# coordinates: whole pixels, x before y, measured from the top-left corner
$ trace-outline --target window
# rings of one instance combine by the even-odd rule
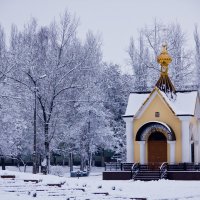
[[[155,112],[155,117],[160,117],[160,112]]]

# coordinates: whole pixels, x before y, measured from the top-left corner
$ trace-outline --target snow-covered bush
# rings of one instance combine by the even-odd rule
[[[62,177],[60,176],[64,176],[64,170],[62,166],[51,166],[50,174],[58,176]]]
[[[114,186],[113,185],[112,190],[115,190],[117,188]]]
[[[102,185],[100,185],[99,184],[98,189],[101,189],[102,187]]]

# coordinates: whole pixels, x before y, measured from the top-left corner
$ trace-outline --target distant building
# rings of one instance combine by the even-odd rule
[[[167,45],[164,45],[161,53],[157,59],[161,66],[161,75],[153,91],[149,92],[134,92],[130,94],[127,107],[126,112],[123,118],[126,123],[127,153],[127,162],[139,162],[140,164],[153,163],[158,163],[167,162],[171,164],[182,162],[189,162],[200,163],[200,102],[198,90],[182,91],[176,91],[168,76],[168,65],[172,60],[167,51]]]

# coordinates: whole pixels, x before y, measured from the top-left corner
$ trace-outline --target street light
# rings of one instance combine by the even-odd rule
[[[36,154],[37,156],[36,150],[37,152],[37,136],[36,131],[37,133],[36,129],[37,127],[35,126],[37,126],[36,122],[37,108],[37,81],[41,79],[46,77],[46,74],[45,74],[41,76],[40,77],[33,81],[34,85],[34,135],[33,150],[33,174],[36,174],[37,172],[37,158]]]

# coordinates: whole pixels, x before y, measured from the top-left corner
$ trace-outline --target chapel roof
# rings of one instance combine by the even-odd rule
[[[138,111],[146,104],[147,104],[151,96],[155,93],[158,93],[154,96],[158,95],[162,98],[163,98],[166,103],[169,107],[174,113],[174,114],[178,116],[185,115],[191,115],[193,116],[195,112],[196,101],[198,96],[198,92],[197,90],[183,91],[176,91],[176,99],[175,101],[171,101],[166,94],[159,89],[156,86],[152,92],[131,92],[128,101],[128,103],[125,114],[123,117],[131,117],[135,116]]]

